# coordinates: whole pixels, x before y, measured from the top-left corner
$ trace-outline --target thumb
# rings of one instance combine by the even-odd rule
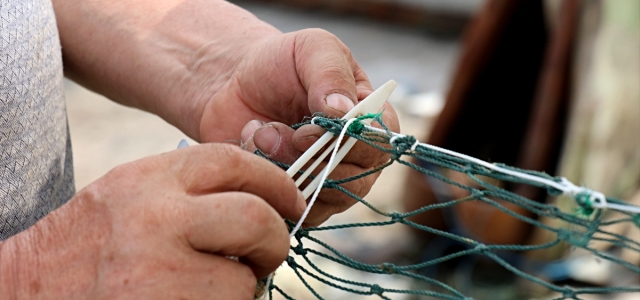
[[[348,48],[335,35],[320,29],[310,29],[297,32],[294,49],[296,62],[296,69],[302,84],[308,93],[308,103],[310,112],[321,112],[334,117],[341,117],[358,103],[357,83],[354,70],[359,69]],[[365,75],[364,79],[368,82]]]

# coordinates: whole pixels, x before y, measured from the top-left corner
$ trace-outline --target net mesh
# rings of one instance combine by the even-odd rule
[[[384,125],[379,115],[373,115],[384,130],[375,130],[356,121],[347,129],[347,135],[390,155],[389,163],[357,176],[336,180],[327,179],[322,188],[337,190],[351,197],[381,217],[373,221],[338,224],[301,229],[295,235],[286,264],[308,290],[309,295],[318,299],[328,299],[318,288],[318,283],[349,294],[387,299],[472,299],[471,295],[466,295],[457,287],[429,270],[439,266],[446,268],[449,262],[470,257],[491,262],[517,278],[546,289],[557,299],[580,299],[589,294],[640,293],[640,286],[635,282],[602,286],[559,284],[547,280],[521,260],[513,259],[535,251],[556,248],[581,249],[603,262],[614,264],[635,277],[640,274],[640,267],[623,259],[619,254],[621,250],[640,254],[640,238],[617,233],[609,228],[622,224],[640,228],[640,214],[622,211],[611,214],[598,207],[588,193],[574,194],[572,209],[560,209],[557,204],[548,204],[526,198],[502,188],[507,183],[528,185],[545,190],[550,197],[561,197],[562,191],[548,185],[495,171],[469,160],[438,151],[417,143],[413,136],[399,136],[390,141],[394,135]],[[322,240],[322,232],[401,225],[429,233],[442,241],[446,240],[460,245],[457,251],[451,251],[410,264],[401,264],[389,262],[364,263],[341,253],[336,246]],[[409,212],[390,212],[382,210],[344,188],[343,184],[383,170],[393,164],[401,164],[418,171],[439,184],[464,191],[465,197],[434,203]],[[463,232],[441,230],[413,222],[412,217],[431,211],[452,209],[459,204],[480,201],[538,229],[545,231],[548,238],[542,242],[523,244],[488,244],[473,239]],[[263,282],[265,297],[272,299],[280,298],[295,299],[280,283],[277,274],[271,284]],[[316,116],[312,122],[337,135],[342,131],[346,121]],[[400,288],[379,280],[367,281],[364,273],[407,280],[411,283]],[[561,183],[564,179],[543,173],[499,165],[503,168]],[[358,271],[350,276],[337,275],[321,268],[329,263]],[[455,172],[466,175],[466,180],[452,180],[445,172]],[[606,197],[607,204],[626,205],[622,200]],[[294,129],[310,123],[310,119],[293,126]],[[288,165],[273,161],[284,169]],[[513,205],[519,207],[519,212],[514,212]],[[296,224],[287,221],[291,229]]]

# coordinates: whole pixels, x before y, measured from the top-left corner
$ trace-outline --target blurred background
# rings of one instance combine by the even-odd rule
[[[487,160],[564,176],[572,181],[640,205],[640,3],[636,0],[503,0],[255,0],[234,2],[284,32],[317,27],[331,31],[346,44],[376,87],[391,79],[400,83],[390,100],[398,112],[403,133],[416,136],[420,140]],[[67,80],[65,86],[74,157],[77,190],[81,189],[117,165],[176,148],[183,134],[156,116],[118,105]],[[361,261],[409,263],[421,259],[432,246],[432,237],[417,235],[398,225],[344,235],[326,235],[324,240],[341,244],[339,250]],[[616,269],[565,249],[535,254],[536,258],[553,264],[541,263],[539,277],[555,282],[594,286],[640,284],[639,275]],[[543,299],[559,297],[537,287],[518,283],[515,277],[492,264],[475,269],[452,267],[443,280],[476,299]],[[393,166],[384,172],[366,199],[384,211],[406,211],[437,201],[425,177],[402,166]],[[471,238],[487,243],[522,244],[539,242],[544,234],[505,216],[484,210],[492,219],[480,218],[477,206],[453,212]],[[326,264],[326,271],[357,280],[377,282],[399,288],[417,288],[414,282],[365,275]],[[297,299],[313,299],[292,272],[278,271],[276,283]],[[327,224],[375,220],[376,216],[363,206],[357,205],[345,213],[332,217]],[[415,222],[444,230],[454,230],[446,216],[430,214]],[[342,294],[318,283],[315,287],[329,299],[357,299],[351,294]],[[549,201],[541,191],[506,187],[537,202]],[[616,229],[619,233],[640,241],[640,230],[625,227]],[[639,299],[639,294],[622,294],[584,299]],[[636,265],[640,265],[640,256],[632,253],[626,259]],[[487,228],[488,223],[500,225]]]

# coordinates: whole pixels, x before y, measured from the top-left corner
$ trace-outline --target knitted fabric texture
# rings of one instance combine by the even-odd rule
[[[70,199],[75,192],[74,187],[71,150],[68,132],[64,98],[61,48],[53,9],[50,0],[2,0],[0,4],[0,201],[0,240],[6,239],[33,225],[37,221]]]

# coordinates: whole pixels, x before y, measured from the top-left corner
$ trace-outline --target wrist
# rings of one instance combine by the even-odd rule
[[[3,251],[4,247],[3,246],[5,242],[0,241],[0,299],[12,299],[16,298],[15,291],[13,291],[13,285],[10,281],[14,276],[11,269],[7,264],[12,261],[5,262],[4,259],[9,255],[3,255]]]
[[[30,299],[43,297],[50,299],[87,299],[98,276],[99,261],[109,235],[110,226],[105,214],[106,207],[82,196],[76,196],[66,204],[39,221],[32,227],[4,241],[0,246],[0,299]],[[77,224],[84,224],[80,228]]]
[[[22,232],[13,236],[0,244],[0,299],[18,299],[18,296],[29,295],[28,290],[29,282],[33,282],[33,288],[37,290],[39,287],[38,272],[29,272],[29,270],[36,270],[37,268],[34,263],[36,261],[35,256],[30,253],[29,249],[32,248],[25,240],[26,232]]]
[[[281,33],[273,27],[261,21],[247,11],[226,1],[172,0],[107,1],[53,0],[62,44],[65,75],[93,90],[117,102],[144,110],[158,115],[193,138],[199,140],[200,109],[205,105],[206,95],[217,92],[231,76],[235,68],[252,45],[262,39]]]

